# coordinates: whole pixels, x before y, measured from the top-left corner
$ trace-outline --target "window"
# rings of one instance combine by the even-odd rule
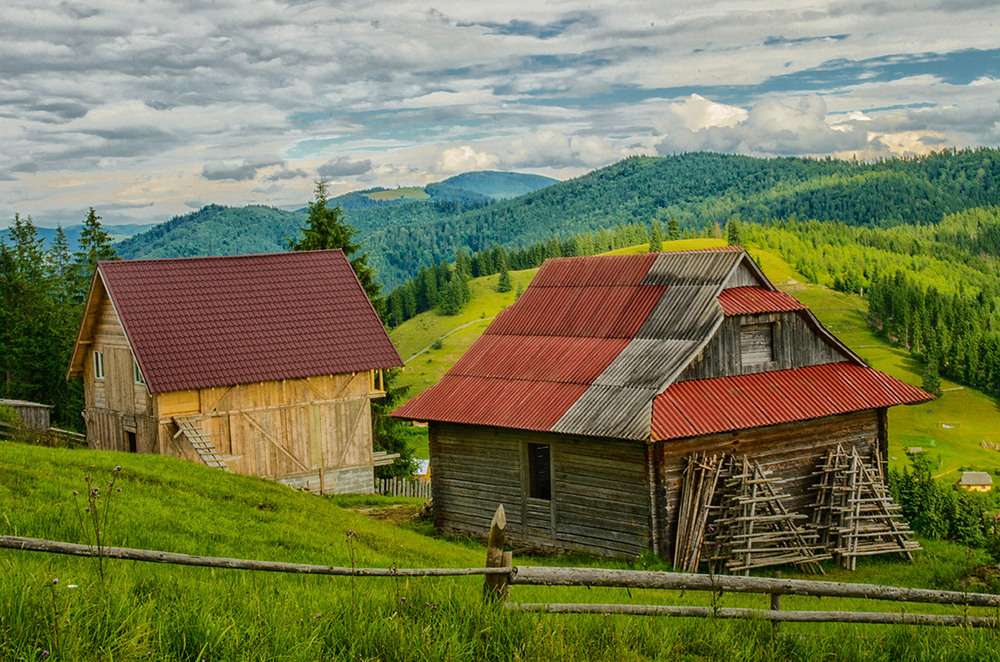
[[[384,395],[385,393],[383,371],[380,369],[369,371],[369,393],[375,395]]]
[[[529,492],[528,497],[545,500],[551,500],[551,470],[550,445],[534,444],[527,443]]]
[[[740,344],[742,364],[746,366],[758,365],[774,361],[773,339],[774,331],[774,323],[765,323],[763,324],[754,324],[742,325],[740,329]]]
[[[105,376],[103,358],[103,351],[94,351],[93,355],[94,365],[94,375],[96,380],[103,380]]]
[[[133,357],[133,368],[134,383],[138,385],[145,385],[145,380],[143,376],[140,368],[136,360]]]

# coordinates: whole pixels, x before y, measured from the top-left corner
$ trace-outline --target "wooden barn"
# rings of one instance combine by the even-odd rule
[[[370,398],[382,396],[382,370],[403,364],[342,250],[330,250],[242,256],[99,262],[91,287],[68,374],[84,379],[88,443],[92,448],[171,455],[244,474],[271,478],[298,487],[325,492],[372,492],[373,467],[396,457],[373,452]]]
[[[766,465],[789,493],[788,507],[809,511],[817,467],[838,444],[870,458],[887,450],[887,407],[929,400],[928,394],[871,368],[834,336],[795,298],[776,289],[746,252],[737,248],[706,251],[548,259],[517,303],[505,310],[439,383],[393,412],[400,418],[429,421],[435,526],[447,533],[483,535],[498,504],[505,506],[508,537],[529,545],[610,555],[638,555],[649,549],[669,560],[676,535],[679,491],[691,453],[744,455]]]

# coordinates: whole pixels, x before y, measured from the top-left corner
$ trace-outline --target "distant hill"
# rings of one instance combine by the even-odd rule
[[[785,219],[837,221],[856,226],[888,227],[904,223],[925,224],[940,221],[944,215],[975,207],[1000,204],[1000,149],[947,151],[926,157],[866,163],[806,158],[763,158],[711,153],[695,153],[666,157],[633,157],[569,181],[555,183],[517,197],[496,201],[490,196],[513,192],[513,182],[539,181],[532,175],[508,176],[513,173],[468,173],[424,188],[425,198],[415,189],[377,189],[358,193],[372,204],[347,209],[346,220],[355,226],[384,284],[390,289],[416,274],[421,266],[452,260],[458,247],[470,252],[501,245],[510,248],[626,223],[650,224],[657,217],[664,226],[671,215],[685,228],[703,229],[717,223],[723,226],[732,215],[749,222]],[[123,257],[162,257],[284,250],[284,237],[296,237],[305,217],[304,210],[288,212],[266,207],[231,208],[211,206],[192,214],[177,218],[121,243]]]
[[[494,200],[500,200],[512,198],[527,194],[558,183],[559,180],[539,175],[507,172],[487,171],[475,171],[454,176],[441,182],[440,186],[448,186],[478,194]]]
[[[182,257],[216,255],[229,255],[276,252],[287,250],[285,238],[297,238],[306,218],[305,210],[286,211],[270,207],[255,205],[240,207],[210,205],[192,213],[176,217],[120,242],[115,247],[123,259]]]
[[[465,173],[422,187],[404,187],[392,189],[377,187],[360,191],[354,191],[331,199],[332,203],[350,211],[405,205],[416,201],[438,203],[459,203],[465,205],[484,205],[497,200],[507,199],[530,193],[554,184],[560,180],[538,175],[510,172],[478,171]]]
[[[133,224],[129,225],[103,225],[104,229],[110,234],[113,240],[122,240],[154,227],[154,224]],[[74,225],[63,228],[69,242],[71,251],[77,250],[78,242],[82,229],[82,225]],[[46,248],[51,247],[56,234],[56,228],[37,227],[38,236],[44,240]],[[9,229],[5,228],[0,231],[0,240],[5,240],[9,234]]]

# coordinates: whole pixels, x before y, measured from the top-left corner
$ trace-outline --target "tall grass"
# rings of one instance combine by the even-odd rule
[[[95,560],[0,549],[0,660],[531,660],[671,660],[682,659],[803,660],[994,659],[1000,638],[991,631],[910,627],[785,624],[777,631],[769,623],[617,616],[565,616],[511,612],[481,600],[482,578],[356,579],[208,569],[108,560],[102,584]],[[84,542],[71,497],[88,473],[102,478],[120,463],[118,520],[106,533],[108,544],[209,555],[341,565],[358,566],[467,567],[483,565],[485,553],[476,543],[435,539],[426,525],[396,526],[370,519],[346,508],[403,502],[375,497],[318,498],[261,480],[227,474],[171,458],[0,444],[0,533]],[[865,562],[861,572],[852,574],[829,566],[830,579],[955,589],[974,560],[954,545],[932,543],[913,565],[886,558]],[[512,600],[527,602],[625,602],[671,604],[711,604],[712,596],[674,591],[626,591],[620,588],[512,587]],[[899,610],[899,605],[788,596],[783,606],[789,609]],[[580,555],[569,557],[515,559],[515,563],[662,568],[654,557],[611,562]],[[714,598],[721,606],[767,607],[767,596],[727,595]],[[948,606],[935,606],[927,612],[962,613]],[[357,532],[349,544],[347,530]]]

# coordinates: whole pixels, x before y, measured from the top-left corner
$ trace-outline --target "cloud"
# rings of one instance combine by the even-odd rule
[[[323,177],[338,178],[353,176],[362,175],[372,170],[372,161],[369,159],[354,159],[348,156],[341,156],[322,165],[318,169],[319,175]]]
[[[436,171],[447,174],[489,169],[495,167],[499,161],[497,155],[488,152],[478,151],[467,144],[442,150],[440,158],[436,164]]]
[[[220,180],[247,181],[255,179],[258,170],[257,166],[245,164],[220,163],[222,164],[205,164],[202,170],[202,177],[208,180]]]
[[[849,123],[842,123],[835,128],[827,120],[827,105],[821,97],[813,96],[800,98],[797,103],[790,103],[774,98],[764,99],[737,121],[732,121],[739,116],[734,113],[726,119],[726,124],[709,125],[693,130],[686,112],[688,107],[671,108],[671,114],[661,119],[658,125],[666,134],[656,147],[660,154],[706,150],[723,152],[781,156],[792,155],[816,155],[867,147],[869,133]]]

